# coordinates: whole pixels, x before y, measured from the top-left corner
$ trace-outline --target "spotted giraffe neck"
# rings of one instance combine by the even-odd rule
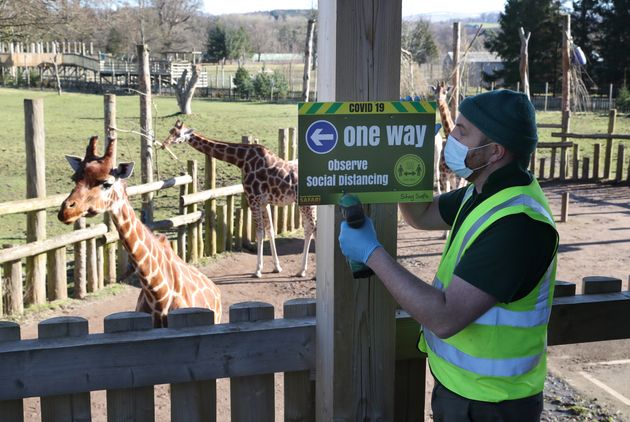
[[[455,126],[451,116],[450,110],[447,102],[443,96],[439,94],[438,99],[438,108],[445,136],[446,138],[451,133]]]
[[[164,289],[163,280],[155,276],[158,271],[159,264],[157,253],[162,247],[158,240],[136,215],[125,191],[125,185],[121,183],[116,183],[113,188],[113,203],[109,211],[123,245],[129,254],[130,259],[147,293],[153,296],[156,301],[162,300],[166,295],[170,294],[170,287]]]
[[[203,153],[219,160],[233,164],[240,168],[245,167],[247,151],[251,145],[241,144],[235,144],[208,139],[196,133],[192,133],[187,141],[192,147]]]

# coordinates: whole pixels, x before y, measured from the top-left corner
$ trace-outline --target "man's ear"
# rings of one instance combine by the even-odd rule
[[[81,163],[84,160],[81,158],[76,156],[66,155],[65,157],[69,163],[72,169],[76,172],[80,169]]]
[[[117,168],[114,172],[114,176],[121,179],[125,179],[129,178],[132,174],[134,167],[134,162],[129,162],[127,163],[120,163]]]

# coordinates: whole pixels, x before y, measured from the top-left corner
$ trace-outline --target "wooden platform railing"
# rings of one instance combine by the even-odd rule
[[[216,420],[217,404],[215,379],[230,378],[232,421],[254,420],[273,421],[275,416],[274,373],[284,373],[284,392],[283,403],[286,420],[315,420],[315,299],[295,299],[284,303],[284,318],[275,319],[272,305],[260,302],[248,302],[232,305],[229,310],[230,322],[213,325],[212,311],[195,308],[176,310],[169,315],[169,329],[152,329],[149,314],[130,312],[114,314],[104,318],[104,334],[88,334],[88,320],[76,317],[53,318],[39,323],[39,340],[20,340],[20,326],[11,322],[0,322],[0,372],[4,381],[0,384],[0,414],[18,422],[23,420],[23,398],[41,397],[42,422],[65,419],[72,411],[90,421],[90,391],[107,390],[107,413],[114,420],[126,411],[141,414],[151,421],[154,412],[153,385],[171,384],[171,420]],[[607,277],[585,277],[582,282],[583,295],[575,295],[575,283],[558,282],[549,326],[548,345],[557,345],[630,338],[630,292],[621,290],[621,279]],[[397,311],[395,417],[397,421],[424,420],[425,356],[417,352],[418,324],[403,311]]]

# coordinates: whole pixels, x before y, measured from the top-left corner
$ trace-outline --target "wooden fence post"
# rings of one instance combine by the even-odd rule
[[[289,144],[288,159],[292,161],[297,159],[297,131],[295,127],[289,127]],[[289,205],[287,228],[290,232],[297,228],[295,215],[298,211],[297,206],[297,197],[296,202]]]
[[[248,421],[273,422],[275,417],[274,392],[274,374],[263,374],[254,376],[232,377],[230,381],[231,420],[235,422]],[[245,302],[231,305],[229,309],[229,319],[231,323],[248,321],[249,322],[268,320],[274,319],[274,309],[271,304],[260,302]]]
[[[613,137],[611,135],[606,141],[605,152],[604,173],[603,178],[607,180],[610,179],[610,175],[612,164]],[[617,111],[616,109],[610,109],[609,112],[608,129],[607,134],[612,135],[615,130],[615,126]]]
[[[310,371],[284,372],[284,403],[285,421],[296,421],[315,422],[315,383],[314,374]],[[295,318],[314,317],[316,314],[316,299],[309,299],[301,298],[286,301],[283,306],[283,314],[284,318]]]
[[[0,300],[0,302],[2,298],[6,299],[4,310],[7,315],[18,315],[24,312],[23,283],[23,278],[22,263],[20,259],[2,264],[3,270],[2,282],[4,285],[4,291]],[[10,247],[13,245],[2,245],[6,247]]]
[[[584,157],[582,163],[582,179],[585,180],[589,180],[589,174],[590,168],[589,170],[590,165],[589,160],[590,162],[589,157]]]
[[[49,396],[41,398],[41,408],[42,422],[81,420],[91,421],[90,392],[63,395]],[[38,324],[38,335],[39,339],[46,339],[66,337],[82,337],[88,335],[88,321],[80,317],[57,317],[43,321]]]
[[[217,252],[216,241],[217,243],[216,220],[216,199],[211,199],[205,202],[205,243],[204,252],[206,256],[214,256]],[[206,156],[205,161],[205,189],[216,189],[216,160],[212,157]]]
[[[531,155],[530,160],[530,169],[531,173],[535,175],[536,173],[536,168],[537,152],[538,151],[534,150]]]
[[[541,157],[540,159],[539,172],[539,179],[544,179],[545,175],[545,163],[546,159],[545,157]]]
[[[48,252],[47,262],[48,276],[49,278],[47,286],[48,293],[47,296],[49,301],[63,299],[67,299],[67,273],[66,266],[67,262],[66,253],[66,246]]]
[[[563,192],[562,194],[561,213],[561,217],[560,222],[567,222],[568,218],[569,208],[569,204],[570,196],[569,192]]]
[[[98,291],[99,282],[98,279],[98,267],[97,254],[96,239],[92,238],[86,241],[87,245],[86,264],[87,262],[87,293],[93,293]]]
[[[229,195],[226,199],[226,247],[226,251],[231,251],[234,249],[233,246],[234,232],[235,226],[234,222],[235,200],[235,195]]]
[[[199,257],[198,248],[198,223],[192,223],[187,226],[187,252],[188,262],[196,263]],[[187,160],[187,166],[188,174],[191,176],[192,180],[188,187],[187,194],[197,193],[197,187],[198,169],[196,160]],[[192,213],[197,211],[197,203],[187,206],[187,213]]]
[[[0,414],[3,420],[15,422],[23,422],[24,420],[23,402],[20,398],[16,400],[0,400]],[[17,323],[5,321],[0,321],[0,345],[4,342],[20,341],[20,327]]]
[[[74,286],[73,297],[79,299],[85,298],[87,291],[87,279],[86,275],[87,257],[86,258],[87,250],[86,241],[76,242],[74,246],[74,267],[73,276]],[[78,230],[86,228],[86,223],[85,218],[82,217],[74,223],[74,229]]]
[[[27,198],[46,197],[45,139],[44,118],[44,103],[42,98],[24,100],[26,159],[26,166],[27,178],[26,182]],[[26,258],[26,289],[31,292],[26,298],[29,303],[42,304],[46,302],[46,253]],[[46,239],[46,210],[27,212],[27,230],[26,239],[28,243]]]
[[[137,45],[138,65],[138,75],[140,96],[140,111],[141,141],[141,177],[142,183],[149,183],[153,181],[153,142],[154,136],[152,124],[152,110],[151,106],[152,100],[149,55],[149,50],[147,44]],[[147,193],[142,195],[142,215],[144,224],[153,222],[153,193]]]
[[[226,244],[227,230],[225,218],[226,216],[226,204],[221,205],[217,205],[216,216],[216,232],[217,230],[216,239],[216,252],[219,253],[226,251]]]
[[[171,384],[171,421],[210,422],[216,421],[216,380],[197,381]],[[170,312],[168,316],[168,325],[169,329],[183,328],[201,326],[208,326],[214,324],[214,312],[208,309],[200,308],[182,308]],[[239,404],[243,407],[247,407],[251,404],[243,402]]]
[[[601,145],[600,143],[596,143],[594,146],[593,165],[593,170],[592,179],[596,181],[600,179],[600,174],[599,169],[600,165]]]
[[[124,421],[141,421],[143,422],[154,421],[154,386],[144,386],[135,388],[107,390],[106,394],[107,400],[107,418],[108,422]],[[117,333],[149,330],[153,328],[152,320],[150,315],[142,312],[119,312],[105,317],[104,322],[104,333]]]
[[[555,172],[557,155],[557,147],[552,147],[551,150],[550,169],[550,173],[549,178],[554,180],[555,176]]]
[[[187,233],[187,226],[179,226],[177,232],[178,232],[177,236],[178,242],[179,256],[185,261],[187,261],[187,255],[188,257],[187,248],[187,239],[186,241]],[[189,187],[189,185],[185,184],[180,186],[180,197],[187,195]],[[179,208],[179,215],[185,215],[187,212],[187,208],[180,203]]]
[[[579,162],[579,145],[574,143],[573,148],[573,154],[572,175],[572,179],[574,180],[578,180]]]
[[[117,125],[116,120],[116,94],[104,94],[104,132],[107,140],[108,135],[116,139],[116,133],[115,129]],[[105,284],[112,284],[116,282],[116,262],[117,242],[112,242],[105,245],[104,258],[105,263],[104,278]],[[104,221],[108,228],[112,231],[116,230],[109,213],[104,213]],[[121,254],[127,254],[123,247],[120,251]],[[120,268],[122,274],[127,268]]]
[[[618,147],[617,162],[616,173],[615,178],[615,182],[620,183],[622,179],[623,171],[623,166],[625,158],[624,155],[624,151],[625,147],[624,145],[620,143]]]

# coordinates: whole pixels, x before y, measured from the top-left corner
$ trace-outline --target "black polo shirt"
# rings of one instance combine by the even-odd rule
[[[496,298],[498,302],[509,303],[525,297],[536,285],[548,268],[555,253],[558,236],[557,231],[548,224],[537,221],[522,213],[503,217],[492,224],[474,240],[455,268],[454,273],[464,280]],[[533,175],[528,171],[524,170],[516,163],[510,163],[491,174],[479,193],[475,190],[464,206],[457,220],[455,219],[467,188],[462,188],[439,195],[439,209],[442,219],[453,228],[451,236],[456,234],[466,216],[477,206],[486,199],[505,188],[529,185],[533,179]]]

